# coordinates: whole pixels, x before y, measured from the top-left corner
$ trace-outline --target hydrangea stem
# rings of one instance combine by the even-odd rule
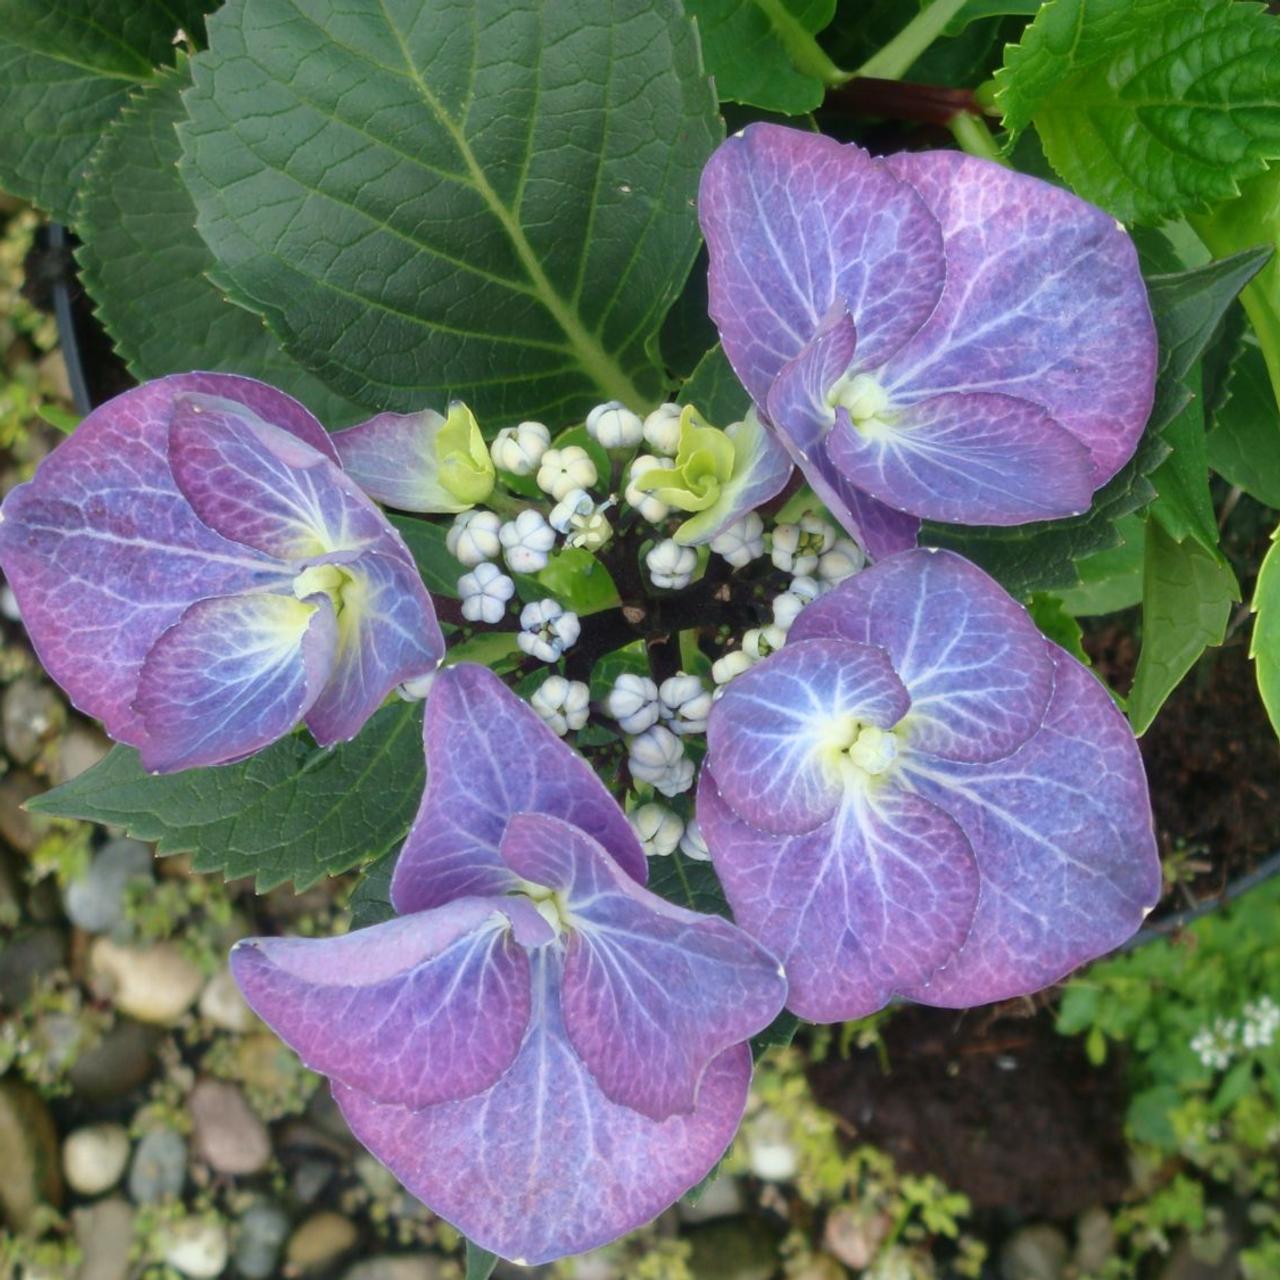
[[[784,47],[792,64],[799,72],[816,77],[829,86],[841,85],[851,78],[851,74],[838,67],[820,46],[815,38],[798,20],[782,0],[755,0],[756,5],[766,16]]]
[[[963,7],[965,0],[935,0],[902,29],[892,40],[855,71],[852,75],[890,79],[900,79],[928,47],[940,36],[947,25]]]
[[[947,123],[959,147],[969,154],[1003,164],[1008,163],[1001,153],[985,122],[981,117],[962,111],[953,116]]]

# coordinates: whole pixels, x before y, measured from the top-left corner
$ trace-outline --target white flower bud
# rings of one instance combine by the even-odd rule
[[[536,471],[550,443],[550,431],[543,423],[527,421],[499,431],[490,448],[491,458],[496,468],[518,476],[530,476]]]
[[[790,592],[798,597],[807,604],[811,603],[825,593],[827,587],[812,576],[801,575],[793,578],[789,588]]]
[[[670,856],[679,845],[685,829],[681,820],[673,811],[660,804],[652,802],[640,806],[629,815],[629,820],[647,856]]]
[[[749,630],[743,635],[743,650],[749,658],[755,661],[765,658],[785,644],[786,634],[784,629],[776,625],[771,625],[766,627]]]
[[[853,576],[865,566],[866,558],[863,549],[850,539],[842,538],[835,541],[831,547],[819,559],[817,567],[817,575],[823,582],[833,586]]]
[[[686,826],[679,845],[681,852],[687,857],[696,861],[709,861],[711,855],[701,832],[696,818],[693,818]]]
[[[657,686],[651,678],[634,673],[624,673],[617,678],[605,701],[606,710],[618,723],[625,734],[640,734],[656,723],[659,717],[659,698]]]
[[[472,622],[481,622],[492,625],[500,622],[506,611],[506,604],[514,595],[515,585],[511,578],[501,572],[496,564],[485,561],[459,579],[458,587],[463,617]]]
[[[639,416],[628,409],[619,401],[611,401],[594,407],[586,418],[586,429],[590,437],[595,440],[603,447],[610,450],[632,448],[639,445],[643,437],[643,423]]]
[[[586,723],[589,712],[589,688],[584,682],[571,681],[558,674],[553,674],[530,696],[530,704],[539,717],[559,736],[563,737],[568,731],[582,728]]]
[[[772,612],[775,625],[785,631],[789,630],[796,618],[808,602],[799,595],[791,591],[785,591],[776,596],[772,603]]]
[[[710,549],[724,557],[733,568],[742,568],[764,553],[763,521],[757,513],[752,511],[728,527],[710,542]]]
[[[470,568],[484,561],[496,559],[501,549],[499,533],[502,522],[496,514],[488,510],[474,509],[460,513],[454,520],[446,535],[446,549],[463,565]]]
[[[679,738],[663,725],[654,725],[632,738],[629,744],[629,769],[634,780],[659,786],[684,758],[684,748]]]
[[[583,548],[594,552],[604,546],[612,535],[612,526],[603,513],[613,504],[613,499],[598,506],[590,495],[583,489],[573,489],[552,510],[549,520],[553,528],[565,535],[566,546]]]
[[[571,530],[574,518],[593,513],[596,505],[593,498],[583,488],[576,488],[569,491],[553,508],[548,518],[548,522],[558,533],[565,534]]]
[[[705,689],[700,678],[682,672],[663,681],[659,689],[660,711],[674,732],[681,735],[698,734],[705,731],[712,702],[711,693]]]
[[[749,669],[755,660],[742,650],[734,650],[725,654],[714,663],[711,670],[712,677],[717,686],[724,686],[735,677]]]
[[[657,523],[669,516],[670,508],[653,493],[639,489],[635,484],[636,478],[646,471],[654,469],[673,469],[674,459],[656,457],[643,453],[635,458],[628,471],[628,483],[624,492],[625,501],[649,523]]]
[[[514,572],[529,574],[536,573],[546,566],[549,553],[555,544],[556,534],[540,511],[527,507],[519,513],[514,520],[503,524],[499,531],[499,538],[508,567]]]
[[[536,484],[558,502],[575,488],[587,489],[596,483],[598,476],[595,464],[586,450],[578,446],[570,446],[560,449],[549,449],[543,454],[537,473]]]
[[[680,589],[688,585],[697,566],[697,554],[693,548],[682,546],[671,539],[665,539],[655,544],[646,554],[645,561],[653,586],[662,589]]]
[[[831,548],[835,540],[835,533],[827,523],[808,511],[797,524],[780,524],[775,527],[772,540],[772,558],[774,565],[782,571],[800,575],[812,574],[818,565],[819,558]]]
[[[517,636],[517,644],[522,651],[547,663],[554,662],[577,641],[580,633],[580,624],[576,614],[565,610],[556,600],[548,598],[525,605],[520,615],[521,631]]]
[[[656,453],[673,458],[678,453],[682,406],[668,402],[659,406],[646,417],[643,424],[643,439]]]
[[[665,796],[674,797],[691,789],[695,778],[695,768],[693,762],[687,758],[682,758],[666,772],[663,778],[653,783],[655,789]]]

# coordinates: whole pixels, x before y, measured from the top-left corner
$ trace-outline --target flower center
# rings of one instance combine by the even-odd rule
[[[829,392],[828,400],[832,408],[843,407],[848,411],[852,424],[864,434],[873,435],[891,427],[894,419],[889,396],[875,376],[867,373],[860,373],[850,377],[846,375],[838,380]]]
[[[351,574],[339,566],[331,564],[322,564],[309,567],[300,572],[293,580],[293,592],[296,598],[302,600],[312,595],[320,594],[325,595],[330,599],[336,615],[340,615],[348,599],[349,592],[355,581]]]
[[[896,732],[862,722],[853,716],[842,716],[832,721],[821,737],[820,748],[829,767],[848,779],[851,768],[856,776],[875,777],[882,775],[892,767],[898,757],[898,738]]]
[[[558,937],[571,930],[573,922],[565,895],[560,891],[528,881],[522,881],[514,892],[527,898],[541,917],[549,924]]]

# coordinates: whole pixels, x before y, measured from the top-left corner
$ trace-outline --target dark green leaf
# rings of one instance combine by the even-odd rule
[[[465,1280],[489,1280],[496,1266],[498,1259],[496,1255],[482,1249],[468,1239],[466,1243],[466,1255]]]
[[[131,89],[152,79],[156,65],[173,62],[175,36],[180,27],[196,40],[203,35],[203,14],[217,2],[197,0],[0,0],[0,158],[0,186],[37,204],[59,222],[74,222],[77,192],[84,165],[106,127],[124,105]]]
[[[1077,560],[1075,564],[1080,580],[1079,586],[1062,589],[1055,593],[1067,611],[1077,617],[1093,616],[1115,612],[1135,606],[1141,602],[1145,537],[1145,520],[1135,513],[1117,520],[1114,528],[1121,539],[1119,545]]]
[[[1218,474],[1266,506],[1280,509],[1280,413],[1269,382],[1264,358],[1259,347],[1249,344],[1233,368],[1226,384],[1226,400],[1216,415],[1207,442],[1209,463]]]
[[[790,1012],[784,1009],[771,1024],[751,1039],[753,1056],[758,1058],[769,1049],[775,1047],[785,1047],[791,1043],[800,1025],[800,1020]]]
[[[396,915],[390,901],[390,884],[399,850],[393,850],[379,858],[366,869],[351,894],[348,905],[351,916],[351,929],[358,929],[385,922]]]
[[[379,711],[353,741],[323,750],[299,732],[242,763],[165,775],[146,774],[134,749],[117,745],[97,766],[29,803],[33,811],[123,827],[136,838],[156,842],[160,853],[193,852],[197,871],[218,871],[230,879],[254,875],[259,892],[292,880],[298,890],[386,854],[403,840],[419,801],[425,774],[420,705],[398,702]]]
[[[681,389],[678,401],[683,405],[693,404],[709,422],[724,427],[743,418],[751,404],[750,396],[737,378],[721,346],[717,344],[705,354]]]
[[[1046,637],[1067,651],[1085,665],[1091,665],[1091,660],[1082,645],[1082,630],[1074,615],[1067,611],[1061,598],[1053,593],[1037,593],[1032,595],[1027,607],[1035,623]]]
[[[1076,191],[1126,221],[1161,221],[1235,196],[1239,182],[1261,172],[1269,159],[1280,155],[1280,27],[1261,5],[1230,0],[1055,0],[1042,6],[1018,45],[1010,46],[998,75],[996,100],[1010,129],[1017,131],[1034,120],[1051,163]]]
[[[164,69],[147,86],[135,92],[93,153],[80,198],[78,230],[83,243],[78,255],[83,282],[129,370],[139,381],[193,369],[219,370],[259,378],[299,398],[330,428],[351,424],[371,413],[342,399],[286,354],[258,316],[228,302],[206,276],[215,260],[195,230],[196,208],[177,171],[180,148],[174,126],[186,117],[179,94],[191,83],[185,59],[176,70]]]
[[[606,395],[640,408],[660,398],[665,379],[652,354],[662,319],[683,284],[699,242],[693,208],[700,171],[722,129],[692,24],[673,0],[602,6],[590,0],[485,0],[387,5],[383,0],[231,0],[210,22],[210,49],[194,60],[182,171],[200,212],[199,229],[219,261],[216,278],[236,299],[262,313],[293,355],[346,395],[407,411],[461,396],[483,417],[571,422]]]
[[[835,0],[685,0],[685,10],[697,20],[704,56],[720,99],[754,106],[785,115],[801,115],[821,105],[825,91],[824,74],[832,66],[812,38],[829,24],[837,6]]]
[[[1239,590],[1233,572],[1191,539],[1178,544],[1156,521],[1148,521],[1144,571],[1142,644],[1132,689],[1128,697],[1128,714],[1135,733],[1144,733],[1167,698],[1208,646],[1221,645],[1233,602],[1239,601]]]
[[[390,512],[388,517],[408,546],[426,586],[431,593],[451,598],[459,598],[457,584],[460,577],[466,571],[459,561],[448,551],[446,544],[447,528],[444,524],[427,519]]]
[[[710,862],[690,859],[678,849],[668,856],[651,858],[649,862],[649,890],[681,907],[703,913],[730,916],[730,912],[718,879]]]
[[[1260,693],[1274,729],[1280,735],[1280,542],[1273,541],[1259,571],[1252,603],[1255,617],[1249,655],[1253,658]]]
[[[1158,496],[1149,510],[1174,540],[1180,542],[1191,536],[1210,554],[1218,556],[1219,533],[1209,485],[1208,459],[1200,387],[1200,371],[1197,366],[1189,379],[1193,397],[1161,434],[1172,452],[1151,475]]]
[[[651,669],[643,640],[638,640],[604,655],[595,663],[589,680],[590,698],[593,703],[603,704],[618,677],[625,673],[650,676]]]

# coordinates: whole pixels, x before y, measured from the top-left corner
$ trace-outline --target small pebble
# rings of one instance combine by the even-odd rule
[[[65,705],[51,686],[31,677],[20,677],[7,687],[0,705],[0,721],[3,727],[4,744],[8,755],[16,764],[25,765],[34,761],[47,741],[56,736],[65,722]]]
[[[223,1272],[228,1262],[229,1251],[226,1227],[220,1221],[203,1218],[188,1218],[167,1229],[163,1256],[166,1263],[193,1280],[212,1280]]]
[[[304,1273],[319,1271],[331,1264],[355,1245],[358,1238],[356,1227],[349,1219],[335,1212],[324,1211],[307,1218],[295,1231],[289,1240],[286,1252],[287,1265],[299,1272]]]
[[[82,1259],[74,1280],[127,1280],[131,1273],[130,1254],[133,1242],[133,1209],[121,1198],[113,1197],[73,1210],[72,1221],[75,1238],[82,1251]]]
[[[188,1107],[193,1119],[195,1147],[199,1155],[217,1172],[233,1175],[247,1175],[261,1170],[272,1157],[270,1139],[264,1123],[252,1110],[237,1086],[221,1081],[208,1079],[197,1084],[188,1098]]]
[[[1000,1251],[999,1272],[1003,1280],[1061,1280],[1066,1266],[1069,1248],[1065,1235],[1057,1228],[1049,1224],[1040,1223],[1022,1227],[1009,1238]]]
[[[173,942],[162,942],[143,948],[120,946],[107,937],[98,937],[89,954],[89,972],[109,989],[112,1001],[118,1010],[143,1022],[164,1026],[176,1023],[195,1001],[204,983],[203,974]]]
[[[131,1199],[138,1204],[148,1204],[179,1197],[186,1181],[187,1145],[182,1135],[170,1129],[157,1129],[145,1133],[136,1147],[130,1168],[127,1185]]]
[[[229,969],[224,967],[216,973],[205,986],[199,999],[198,1008],[200,1015],[217,1027],[233,1032],[242,1033],[249,1031],[255,1025],[255,1016],[240,991]]]
[[[246,1210],[240,1219],[234,1249],[235,1269],[247,1280],[266,1280],[276,1274],[277,1265],[283,1245],[289,1234],[289,1219],[282,1209],[267,1201],[259,1201]]]
[[[106,843],[94,857],[85,875],[69,884],[63,894],[64,909],[74,925],[91,933],[107,933],[121,925],[125,918],[127,886],[135,879],[151,882],[153,878],[151,850],[146,844],[126,838],[119,838]]]
[[[70,1188],[85,1196],[96,1196],[116,1185],[123,1174],[129,1158],[130,1144],[126,1130],[118,1124],[97,1124],[74,1130],[65,1139],[62,1153],[63,1171]]]

